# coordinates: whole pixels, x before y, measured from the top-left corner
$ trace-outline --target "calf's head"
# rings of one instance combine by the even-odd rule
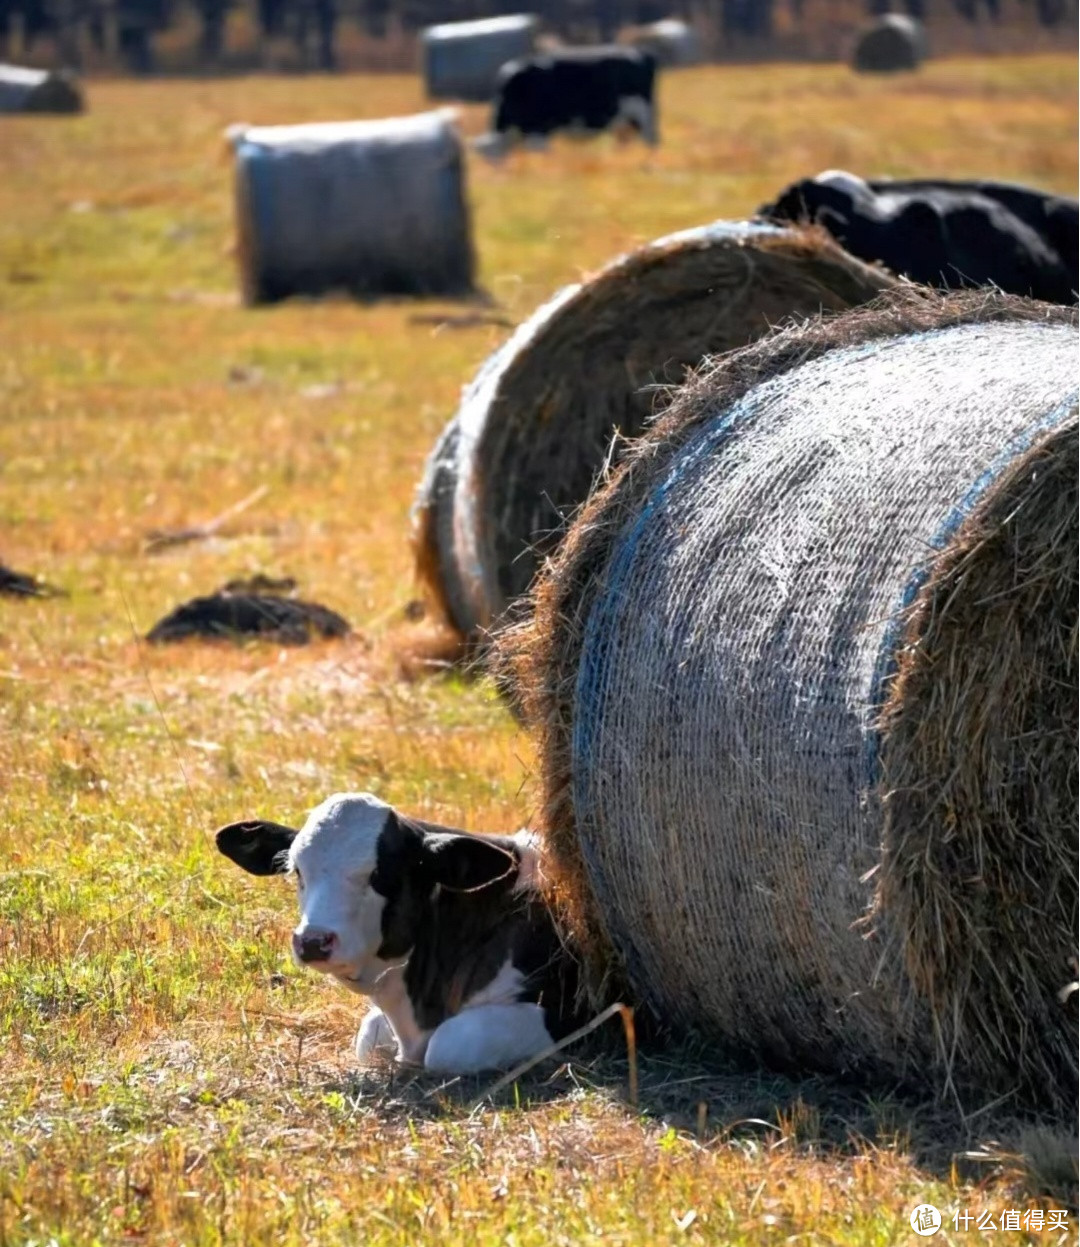
[[[503,880],[515,881],[519,862],[512,853],[485,838],[464,834],[403,817],[371,794],[335,794],[313,810],[300,830],[263,820],[250,820],[227,824],[215,834],[218,849],[252,875],[291,875],[296,885],[301,918],[292,935],[292,953],[297,962],[333,975],[353,989],[369,995],[389,967],[406,959],[415,942],[427,905],[437,887],[455,891],[473,891]]]

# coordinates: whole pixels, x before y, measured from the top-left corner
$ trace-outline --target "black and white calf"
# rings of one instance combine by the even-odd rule
[[[347,988],[370,998],[373,1004],[357,1036],[356,1051],[362,1061],[380,1050],[395,1055],[400,1061],[455,1075],[508,1067],[541,1051],[581,1022],[575,1014],[576,962],[563,946],[538,889],[539,849],[532,835],[478,836],[407,818],[370,794],[334,794],[311,812],[300,830],[257,819],[222,826],[215,836],[220,851],[252,875],[291,875],[296,884],[301,916],[291,938],[295,961],[333,976]]]
[[[620,123],[637,132],[650,144],[658,142],[654,96],[657,59],[652,54],[635,48],[614,47],[569,48],[512,61],[502,68],[497,81],[491,134],[478,142],[478,149],[490,156],[502,155],[514,141],[542,142],[557,130],[596,132]]]

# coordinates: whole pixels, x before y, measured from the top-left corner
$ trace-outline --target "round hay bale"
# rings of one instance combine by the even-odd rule
[[[618,260],[583,283],[564,288],[530,318],[482,366],[430,460],[413,517],[419,573],[451,623],[467,638],[488,630],[529,586],[542,556],[553,548],[567,515],[583,501],[609,452],[613,432],[636,436],[663,401],[656,387],[677,384],[705,356],[746,344],[782,320],[851,307],[896,283],[892,278],[849,257],[821,231],[799,231],[759,224],[723,222],[666,237]]]
[[[683,20],[674,18],[666,18],[656,22],[627,28],[619,34],[619,42],[652,54],[660,66],[669,68],[695,65],[701,63],[703,56],[700,36],[696,30]]]
[[[539,736],[553,895],[586,959],[591,990],[602,1000],[606,975],[672,1025],[705,1033],[725,1052],[789,1066],[949,1086],[969,1105],[1004,1095],[1012,1107],[1075,1109],[1077,1086],[1076,932],[1077,926],[1077,341],[1075,312],[986,292],[941,297],[907,291],[863,309],[786,330],[727,358],[691,383],[588,503],[537,585],[532,618],[502,638],[503,673]]]
[[[915,70],[927,56],[925,29],[921,23],[908,15],[888,13],[868,24],[858,34],[853,51],[852,66],[857,72],[890,72]]]
[[[70,114],[83,112],[84,102],[81,89],[68,71],[47,71],[0,63],[0,113],[47,113]]]
[[[472,290],[475,264],[466,196],[462,144],[450,109],[403,118],[277,127],[235,127],[228,133],[235,150],[235,188],[239,266],[244,300],[249,305],[273,302],[292,296],[344,291],[362,298],[384,295],[461,295]]]
[[[473,21],[445,23],[429,27],[421,33],[423,76],[428,97],[432,99],[456,99],[478,102],[490,100],[494,92],[498,73],[505,63],[535,52],[540,20],[532,14],[518,14]]]

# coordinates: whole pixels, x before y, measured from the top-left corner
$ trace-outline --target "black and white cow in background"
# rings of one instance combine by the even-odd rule
[[[476,836],[405,817],[373,795],[334,794],[312,811],[300,830],[257,819],[228,824],[215,833],[218,850],[254,875],[284,874],[295,880],[301,916],[291,938],[295,961],[327,974],[373,1002],[355,1042],[361,1061],[380,1053],[442,1073],[461,1074],[508,1067],[539,1053],[580,1024],[575,1008],[577,964],[565,949],[538,890],[539,850],[534,837],[522,831],[512,836]]]
[[[562,49],[509,62],[499,72],[493,108],[492,133],[477,142],[478,149],[494,158],[504,153],[516,139],[535,144],[559,130],[597,132],[620,123],[636,131],[651,145],[658,140],[655,103],[656,58],[641,49],[612,46]]]
[[[1078,229],[1080,222],[1077,201],[1016,185],[984,181],[908,180],[865,181],[844,171],[832,171],[792,184],[772,203],[761,208],[758,214],[773,220],[814,222],[826,228],[848,252],[868,262],[880,262],[894,272],[922,284],[946,288],[993,285],[1004,291],[1066,305],[1076,302],[1078,283]]]

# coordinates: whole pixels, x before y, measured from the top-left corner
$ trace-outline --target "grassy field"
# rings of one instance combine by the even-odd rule
[[[521,826],[535,799],[530,748],[486,685],[416,667],[431,625],[410,623],[409,503],[426,452],[471,372],[507,330],[498,324],[431,324],[431,305],[329,302],[247,312],[239,307],[232,268],[229,169],[220,132],[226,124],[384,115],[422,106],[415,79],[347,77],[93,84],[86,118],[0,119],[0,560],[58,583],[70,597],[0,603],[0,1244],[227,1243],[515,1244],[770,1242],[873,1244],[914,1241],[907,1215],[919,1201],[976,1212],[1049,1207],[1008,1161],[954,1156],[983,1138],[936,1135],[933,1114],[848,1097],[841,1089],[726,1076],[656,1053],[644,1064],[641,1107],[625,1104],[625,1064],[612,1056],[546,1070],[493,1108],[467,1108],[482,1088],[356,1073],[348,1055],[360,1008],[287,960],[293,901],[285,886],[249,880],[213,852],[214,826],[253,813],[290,822],[333,789],[368,789],[421,816],[487,831]],[[789,179],[835,165],[866,173],[998,176],[1076,193],[1076,60],[1053,58],[936,62],[916,77],[858,80],[841,67],[707,68],[665,78],[660,107],[665,144],[654,152],[603,140],[468,169],[483,284],[513,324],[563,282],[662,232],[750,211]],[[268,645],[149,648],[138,639],[170,607],[242,573],[293,574],[305,594],[345,613],[357,630],[349,641],[287,651]],[[211,520],[242,500],[250,503],[211,539],[148,553],[148,534]],[[971,1229],[948,1240],[1016,1242],[1025,1235]],[[1038,1241],[1076,1240],[1072,1228],[1029,1235]],[[482,130],[483,114],[468,110],[465,128]]]

